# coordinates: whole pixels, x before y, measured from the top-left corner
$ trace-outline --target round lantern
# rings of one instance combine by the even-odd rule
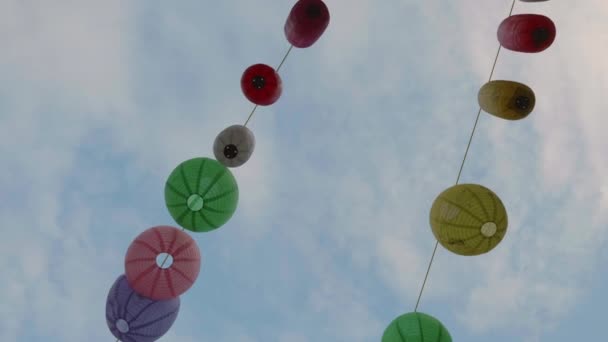
[[[552,44],[555,39],[556,33],[556,28],[553,22],[546,16],[535,14],[520,14],[510,16],[502,21],[498,28],[497,35],[499,42],[504,48],[515,51],[529,53],[535,53],[540,52],[546,49]]]
[[[227,222],[235,212],[238,200],[238,187],[235,179],[230,170],[215,160],[207,158],[194,158],[181,163],[169,176],[165,186],[165,199],[166,205],[171,215],[180,226],[186,229],[197,232],[207,232],[218,228]]]
[[[227,167],[237,167],[242,165],[249,160],[253,152],[255,145],[255,138],[252,132],[247,127],[240,125],[234,125],[225,129],[216,137],[213,148],[216,159],[222,164]]]
[[[483,254],[489,252],[502,240],[506,232],[508,222],[506,210],[503,204],[496,194],[481,185],[473,184],[460,184],[449,188],[441,193],[435,200],[430,211],[430,223],[434,236],[445,248],[456,254],[469,256]]]
[[[196,280],[200,271],[201,259],[199,248],[194,240],[186,233],[176,228],[168,226],[157,226],[146,230],[137,237],[129,247],[125,259],[125,273],[130,286],[140,295],[156,300],[175,298],[188,290]]]
[[[142,296],[135,292],[129,285],[125,275],[121,275],[115,282],[108,293],[106,304],[106,320],[108,327],[113,335],[118,339],[122,341],[139,342],[149,342],[156,341],[168,331],[176,320],[180,307],[180,301],[179,297],[167,300],[156,301]]]
[[[478,102],[481,108],[488,113],[507,120],[518,120],[526,117],[533,111],[535,104],[535,95],[531,88],[521,83],[503,80],[495,80],[484,84],[480,89],[478,95]]]
[[[329,10],[323,1],[319,0],[299,0],[293,7],[285,23],[284,30],[287,40],[294,46],[300,48],[307,48],[314,44],[321,36],[328,26],[330,18]]]
[[[451,342],[452,339],[448,331],[439,320],[429,315],[419,312],[412,312],[400,316],[393,320],[385,330],[382,338],[382,342]]]
[[[255,104],[263,106],[267,106],[276,102],[279,98],[282,92],[282,82],[278,73],[270,66],[263,64],[256,64],[247,68],[243,74],[241,80],[241,87],[246,98]]]

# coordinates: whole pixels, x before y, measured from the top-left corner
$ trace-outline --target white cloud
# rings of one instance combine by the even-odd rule
[[[264,60],[275,66],[283,52],[282,26],[290,4],[277,5],[268,0],[261,4],[224,3],[203,13],[186,5],[148,5],[154,15],[149,17],[117,1],[86,5],[65,1],[50,5],[9,1],[0,5],[0,37],[7,49],[0,57],[2,99],[0,121],[0,189],[8,196],[0,212],[8,232],[0,243],[7,282],[0,283],[0,340],[15,341],[33,324],[40,333],[63,341],[106,340],[109,336],[102,315],[107,289],[122,270],[122,259],[130,241],[163,211],[162,181],[179,162],[197,156],[210,156],[213,139],[225,126],[244,122],[251,106],[240,93],[238,81],[245,66]],[[255,244],[268,238],[303,256],[305,267],[295,270],[282,263],[287,285],[306,280],[318,285],[284,298],[273,297],[266,305],[288,312],[295,310],[284,303],[299,300],[298,314],[323,320],[315,333],[338,340],[376,341],[395,310],[414,306],[434,242],[428,223],[428,210],[437,193],[453,184],[474,118],[477,88],[486,80],[496,47],[495,28],[509,10],[502,1],[478,3],[471,0],[449,7],[428,2],[391,4],[341,1],[328,2],[333,19],[325,35],[312,49],[293,50],[284,68],[285,95],[274,107],[258,109],[251,125],[258,143],[251,161],[234,172],[241,190],[239,209],[229,225],[235,240],[230,246],[220,246],[210,260],[221,263],[240,258],[256,259]],[[530,341],[541,340],[546,329],[556,328],[593,280],[594,259],[605,244],[608,219],[607,142],[602,131],[608,122],[603,113],[608,78],[604,62],[603,2],[598,0],[574,8],[547,4],[516,4],[516,14],[530,8],[555,18],[559,33],[555,45],[539,55],[520,55],[503,50],[495,76],[531,84],[538,95],[537,108],[526,121],[504,122],[483,113],[462,179],[483,184],[497,192],[509,210],[510,228],[504,241],[488,255],[474,258],[455,257],[440,247],[422,301],[422,310],[440,305],[477,337],[527,335]],[[80,156],[75,148],[98,133],[108,145],[97,146],[107,160],[103,167],[75,164],[94,159]],[[159,188],[139,190],[159,197],[120,207],[129,195],[121,186],[137,188],[134,184]],[[257,341],[245,321],[237,330],[221,332],[226,341]],[[300,331],[272,330],[279,341],[311,341],[303,322]],[[192,63],[190,91],[199,95],[183,94],[177,74],[182,63]],[[158,31],[149,44],[172,45],[164,50],[135,45],[150,26]],[[212,315],[194,301],[185,304],[187,316]],[[190,341],[185,331],[171,330],[165,341]],[[232,271],[236,280],[256,273]],[[232,17],[230,25],[208,19]],[[78,182],[79,187],[65,194],[69,182]],[[200,235],[200,241],[214,241],[212,235]],[[117,154],[127,159],[112,165]],[[72,175],[86,172],[83,181]],[[123,168],[114,179],[114,168]],[[573,18],[587,18],[586,25]]]

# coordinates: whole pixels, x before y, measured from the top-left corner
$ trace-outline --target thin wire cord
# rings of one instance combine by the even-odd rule
[[[421,289],[419,293],[414,312],[417,312],[417,310],[422,294],[424,288],[429,274],[432,263],[434,259],[435,254],[438,246],[438,241],[437,241],[434,248],[428,267],[426,273]]]
[[[290,45],[290,46],[283,58],[276,70],[277,74],[278,72],[285,61],[286,59],[293,47],[293,45]]]
[[[471,144],[479,119],[481,111],[481,106],[478,111],[474,125],[463,157],[457,177],[455,185],[458,185],[462,172]],[[417,311],[423,291],[436,253],[439,242],[437,239],[427,270],[427,271],[422,284],[415,307],[414,312],[418,312]],[[492,78],[497,62],[501,49],[502,45],[499,44],[494,60],[488,81],[489,82]],[[508,16],[510,17],[512,14],[516,0],[513,0]]]
[[[258,106],[257,104],[256,104],[250,113],[245,123],[244,122],[244,126],[248,126],[247,125],[249,121],[252,117],[254,113]]]
[[[276,69],[277,74],[278,72],[288,56],[293,47],[291,44],[289,48],[283,57],[279,65]],[[247,126],[248,122],[249,122],[258,106],[257,103],[252,110],[244,124],[244,126]]]

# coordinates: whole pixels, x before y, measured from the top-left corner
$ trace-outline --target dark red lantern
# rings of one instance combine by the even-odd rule
[[[533,53],[540,52],[548,48],[554,41],[556,34],[556,28],[553,22],[546,16],[534,14],[520,14],[511,16],[503,20],[498,29],[497,35],[500,43],[504,48],[511,50],[520,52]]]
[[[258,105],[265,106],[275,103],[279,98],[282,92],[282,82],[280,77],[276,71],[270,66],[263,64],[255,64],[246,69],[241,79],[241,87],[244,94],[250,101]]]
[[[288,17],[284,27],[284,31],[287,39],[293,46],[300,48],[305,48],[314,44],[320,37],[328,26],[330,18],[329,10],[322,0],[299,0],[293,7]]]

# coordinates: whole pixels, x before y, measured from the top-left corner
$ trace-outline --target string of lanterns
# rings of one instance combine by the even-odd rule
[[[519,120],[528,116],[533,110],[535,103],[535,94],[529,86],[517,82],[504,80],[491,80],[502,47],[516,52],[537,53],[547,49],[554,41],[556,34],[555,24],[547,17],[535,14],[527,14],[511,15],[516,1],[513,0],[508,17],[502,21],[498,28],[497,37],[500,43],[488,81],[478,92],[479,109],[458,174],[455,185],[441,192],[434,201],[431,208],[429,218],[432,232],[437,241],[430,260],[414,311],[395,318],[384,331],[381,342],[451,342],[452,339],[448,331],[440,321],[430,315],[417,311],[422,293],[439,244],[455,254],[466,256],[475,256],[490,252],[505,236],[508,224],[507,212],[500,198],[491,190],[479,184],[458,184],[473,136],[482,110],[499,118],[507,120]],[[520,0],[524,2],[540,2],[548,0]]]
[[[126,342],[150,342],[158,340],[169,330],[177,318],[180,307],[180,296],[194,284],[200,272],[201,256],[198,244],[184,230],[195,232],[207,232],[221,227],[232,217],[237,207],[239,192],[236,180],[229,169],[241,166],[249,160],[255,148],[255,139],[253,133],[246,126],[258,106],[270,106],[278,100],[282,91],[282,83],[278,71],[293,47],[304,48],[312,46],[321,36],[329,24],[330,17],[328,7],[320,0],[299,0],[292,8],[284,27],[285,36],[291,45],[277,69],[264,64],[254,64],[245,70],[241,79],[241,88],[245,97],[255,105],[244,125],[232,125],[220,132],[213,144],[214,159],[201,157],[184,161],[171,172],[165,184],[165,202],[170,215],[182,229],[169,226],[158,226],[147,229],[138,236],[129,247],[125,259],[125,272],[116,279],[108,294],[106,304],[106,323],[111,333],[119,340]]]
[[[245,70],[241,79],[241,88],[246,98],[255,105],[244,125],[232,125],[220,132],[212,145],[215,159],[202,157],[185,160],[170,173],[165,185],[165,202],[170,215],[182,229],[170,226],[156,226],[143,231],[129,246],[125,259],[125,272],[117,278],[108,293],[106,304],[106,322],[111,333],[119,340],[126,342],[150,342],[158,340],[169,330],[177,318],[180,307],[180,296],[194,284],[200,272],[201,254],[195,240],[183,230],[206,232],[219,228],[231,218],[236,210],[239,194],[237,182],[229,169],[241,166],[249,160],[255,148],[255,135],[246,126],[258,106],[270,106],[278,100],[282,92],[282,82],[278,72],[293,47],[308,48],[320,38],[328,26],[330,19],[329,11],[323,0],[298,0],[291,10],[284,26],[284,34],[291,45],[276,70],[265,64],[253,64]],[[506,120],[519,120],[530,114],[534,107],[535,95],[527,85],[511,81],[489,81],[479,90],[478,99],[480,107],[455,185],[442,192],[433,203],[430,214],[430,225],[437,242],[414,311],[398,317],[389,324],[382,337],[382,342],[451,342],[450,334],[440,321],[429,315],[417,311],[418,306],[438,244],[459,255],[477,255],[489,252],[503,239],[507,228],[507,213],[499,197],[487,188],[476,184],[458,184],[459,179],[481,110]],[[495,67],[501,46],[514,51],[531,53],[543,51],[551,45],[555,37],[555,26],[549,18],[535,14],[511,15],[515,0],[508,17],[500,25],[498,31],[499,49],[494,62]],[[539,2],[548,0],[520,0],[526,2]]]

